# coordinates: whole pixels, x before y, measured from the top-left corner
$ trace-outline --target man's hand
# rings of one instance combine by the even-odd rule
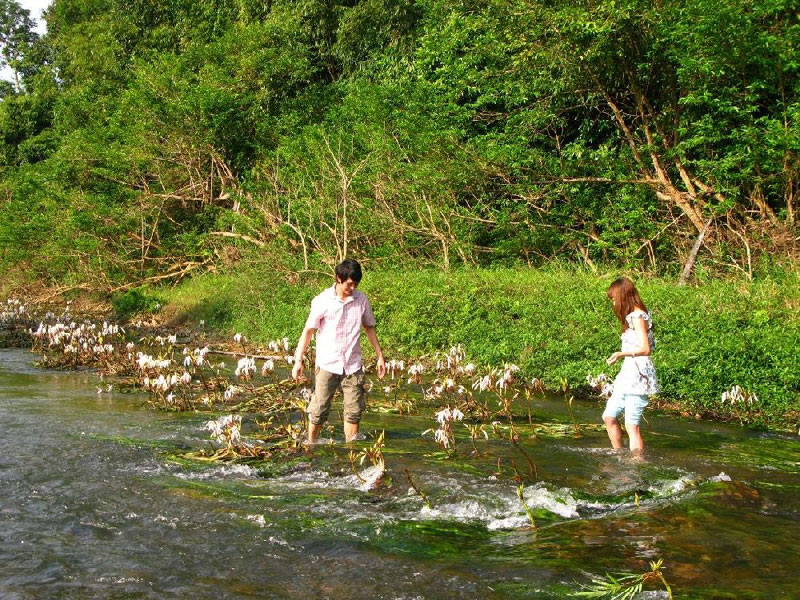
[[[304,375],[304,369],[302,360],[296,361],[292,369],[292,377],[296,383],[302,383],[305,378]]]
[[[386,372],[386,365],[384,357],[381,355],[377,361],[377,373],[380,380],[385,376]]]

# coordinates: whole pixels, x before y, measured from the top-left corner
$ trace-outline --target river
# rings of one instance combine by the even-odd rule
[[[381,599],[564,598],[588,582],[588,574],[647,571],[649,561],[663,558],[665,576],[677,598],[796,598],[800,559],[800,443],[796,436],[748,431],[733,425],[686,420],[650,413],[643,433],[649,449],[643,461],[609,450],[605,433],[595,427],[602,407],[594,402],[579,402],[574,410],[581,434],[523,436],[522,443],[536,469],[505,440],[476,441],[479,456],[469,457],[471,445],[461,430],[458,461],[443,457],[429,436],[419,435],[436,423],[431,417],[368,413],[362,427],[368,433],[385,430],[387,476],[382,487],[365,491],[352,472],[343,443],[320,447],[277,466],[256,463],[200,465],[174,458],[177,453],[207,445],[206,414],[154,412],[137,393],[97,392],[97,377],[91,373],[42,371],[33,365],[34,356],[22,350],[1,350],[0,359],[0,597],[4,598],[202,598]],[[534,421],[561,424],[568,433],[572,422],[563,399],[535,399]],[[536,518],[532,528],[517,496],[512,465],[525,477],[524,497]],[[407,484],[405,468],[432,502],[429,509]],[[666,598],[654,584],[646,598]],[[256,426],[249,415],[244,428]]]

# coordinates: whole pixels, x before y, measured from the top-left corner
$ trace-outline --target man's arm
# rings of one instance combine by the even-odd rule
[[[308,327],[303,330],[298,341],[297,347],[294,358],[294,363],[292,371],[292,377],[297,382],[301,382],[304,378],[304,373],[303,358],[315,331],[315,328]]]
[[[385,360],[378,341],[375,326],[365,326],[364,328],[368,339],[377,357],[377,372],[380,379],[384,377],[386,370]]]

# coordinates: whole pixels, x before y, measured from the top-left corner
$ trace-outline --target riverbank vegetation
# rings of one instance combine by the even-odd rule
[[[3,62],[15,77],[0,88],[0,291],[39,291],[46,300],[81,294],[112,302],[118,316],[156,314],[231,335],[238,331],[259,342],[298,334],[310,300],[340,258],[357,257],[369,273],[363,282],[379,316],[383,344],[399,358],[410,359],[462,344],[473,361],[490,369],[511,362],[552,389],[576,389],[605,368],[602,359],[616,347],[616,327],[603,295],[612,273],[634,273],[658,325],[658,364],[665,403],[688,415],[711,415],[781,428],[798,422],[797,186],[800,101],[797,52],[800,28],[793,2],[757,2],[547,2],[516,0],[213,1],[200,4],[107,0],[58,0],[46,11],[47,35],[34,35],[30,19],[10,0],[3,4]]]
[[[520,367],[520,381],[537,380],[544,388],[586,398],[596,396],[586,378],[616,374],[604,361],[617,347],[619,328],[604,293],[614,274],[600,275],[584,270],[551,268],[547,270],[510,269],[437,271],[367,271],[361,287],[371,299],[378,320],[380,339],[388,360],[403,360],[407,367],[422,359],[430,367],[436,356],[452,347],[461,347],[468,361],[487,372],[511,363]],[[654,404],[693,417],[697,415],[781,429],[796,429],[800,422],[798,410],[800,326],[797,292],[799,275],[782,270],[781,275],[754,282],[718,280],[702,286],[677,286],[670,280],[644,277],[636,281],[655,319],[657,345],[655,359],[663,391]],[[309,274],[301,281],[290,282],[255,267],[196,277],[175,288],[139,288],[115,297],[116,318],[162,328],[148,337],[151,344],[169,343],[169,336],[180,330],[182,343],[195,344],[194,354],[207,343],[244,356],[274,356],[276,361],[268,370],[285,361],[287,343],[293,345],[304,323],[311,298],[332,280]],[[236,333],[242,334],[245,343],[231,341]],[[223,382],[217,390],[220,397],[229,385]],[[126,372],[134,373],[132,358]],[[153,357],[160,352],[145,349]]]
[[[379,334],[388,359],[427,356],[461,343],[471,361],[488,368],[511,362],[520,366],[524,379],[538,378],[548,389],[559,390],[564,380],[570,388],[586,388],[586,376],[616,372],[605,365],[605,358],[618,347],[619,328],[604,293],[614,274],[599,275],[586,270],[552,268],[548,270],[513,269],[440,271],[367,271],[361,287],[370,297],[379,323]],[[797,273],[783,271],[774,277],[755,282],[717,280],[698,287],[682,287],[661,278],[641,278],[636,283],[655,318],[657,346],[655,358],[663,391],[663,404],[691,416],[697,414],[779,427],[800,424],[797,399],[800,392],[800,323]],[[287,336],[294,342],[302,328],[311,298],[332,280],[320,277],[297,283],[267,279],[258,269],[196,278],[174,289],[151,291],[168,307],[163,318],[232,332],[241,330],[258,343]],[[735,384],[757,396],[758,402],[721,402],[721,397]]]

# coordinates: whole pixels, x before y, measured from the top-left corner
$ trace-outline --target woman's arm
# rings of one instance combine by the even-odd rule
[[[635,351],[626,353],[627,356],[649,356],[651,352],[648,333],[648,328],[644,318],[633,318],[633,327],[639,341],[639,348]]]

